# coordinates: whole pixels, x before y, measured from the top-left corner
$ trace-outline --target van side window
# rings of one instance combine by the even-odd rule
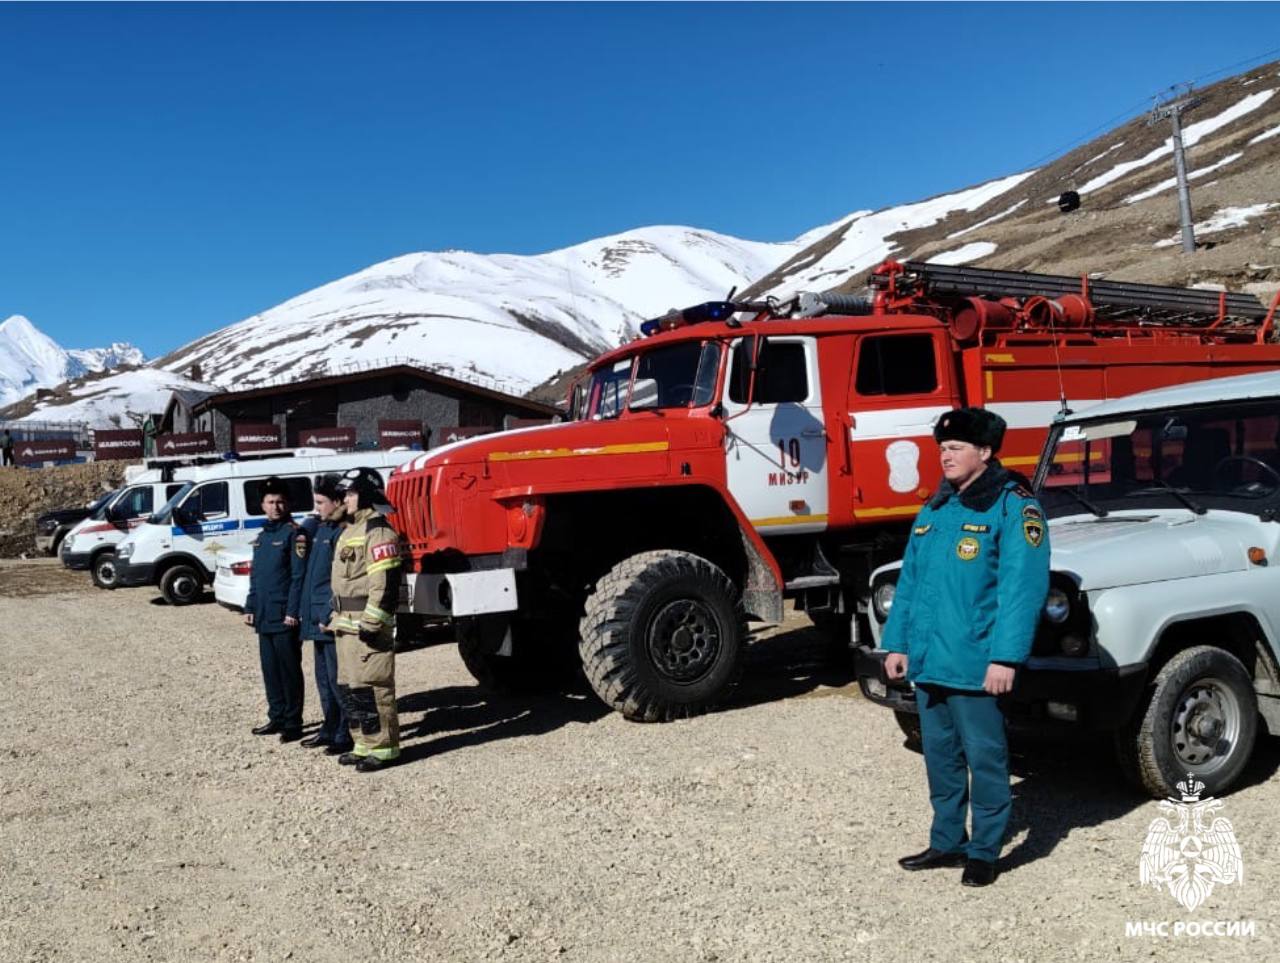
[[[143,486],[129,490],[116,507],[121,517],[128,518],[136,518],[150,514],[153,510],[153,493],[150,486]]]
[[[757,404],[795,403],[805,401],[810,396],[807,367],[807,354],[803,343],[766,340],[759,353],[753,401]],[[735,350],[729,384],[729,400],[740,405],[746,403],[750,376],[750,340],[744,340],[741,344],[746,345],[745,349]]]
[[[290,476],[282,478],[289,490],[289,509],[291,513],[310,511],[314,507],[311,480],[304,476]],[[246,516],[263,516],[261,486],[265,479],[250,479],[242,483]]]
[[[932,393],[938,386],[933,336],[926,334],[904,334],[866,337],[861,340],[855,386],[857,393],[864,396],[921,394]]]
[[[212,482],[197,487],[183,503],[183,507],[204,520],[208,520],[226,517],[229,513],[228,486],[226,482]]]
[[[165,491],[165,502],[167,502],[184,487],[184,483],[177,483],[166,486]]]

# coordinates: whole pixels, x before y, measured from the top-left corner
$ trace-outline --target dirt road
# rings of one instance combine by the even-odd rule
[[[1194,915],[1138,881],[1137,860],[1156,806],[1126,789],[1096,747],[1032,746],[1018,762],[1013,831],[1000,881],[986,890],[964,890],[957,869],[905,874],[894,863],[927,839],[928,805],[920,757],[905,749],[892,716],[861,699],[846,677],[823,668],[821,642],[799,617],[753,645],[748,676],[733,706],[710,716],[670,725],[632,725],[583,695],[524,701],[483,699],[448,644],[402,655],[398,674],[407,764],[361,777],[316,752],[248,734],[265,713],[253,639],[233,615],[211,604],[177,610],[157,603],[148,589],[102,593],[50,563],[0,563],[0,639],[8,678],[0,702],[0,960],[33,961],[691,960],[1012,960],[1280,958],[1275,893],[1280,883],[1280,740],[1269,740],[1227,806],[1247,867],[1243,885],[1220,886]],[[1251,939],[1128,937],[1125,922],[1254,920]],[[308,720],[318,716],[308,665]]]

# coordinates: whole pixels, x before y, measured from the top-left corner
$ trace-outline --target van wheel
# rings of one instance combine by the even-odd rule
[[[578,662],[572,643],[573,626],[552,625],[545,621],[492,615],[457,619],[454,624],[459,653],[466,668],[483,689],[499,695],[520,696],[560,691],[573,687],[579,676]],[[510,655],[499,655],[510,620],[512,635],[512,651]]]
[[[1116,755],[1126,776],[1155,798],[1175,797],[1178,782],[1190,776],[1204,783],[1206,795],[1222,795],[1239,776],[1251,756],[1257,733],[1258,708],[1253,683],[1246,669],[1232,654],[1213,646],[1196,646],[1177,653],[1159,672],[1149,695],[1129,723],[1115,735]]]
[[[93,583],[99,588],[109,590],[117,587],[119,578],[119,569],[116,554],[112,551],[106,551],[101,553],[93,559],[90,570]]]
[[[666,550],[641,553],[619,563],[595,585],[581,622],[580,653],[587,678],[600,699],[629,719],[637,721],[663,721],[697,715],[724,699],[738,682],[746,636],[746,621],[738,591],[726,574],[711,562],[690,553]]]
[[[52,557],[58,557],[65,537],[68,533],[69,529],[59,528],[56,533],[49,553]]]
[[[203,579],[192,565],[180,564],[172,567],[165,572],[160,583],[161,592],[168,603],[175,606],[185,606],[196,602],[203,596]]]

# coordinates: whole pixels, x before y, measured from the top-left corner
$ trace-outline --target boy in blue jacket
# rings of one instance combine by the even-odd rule
[[[999,416],[983,409],[965,408],[942,414],[935,427],[944,480],[915,520],[881,645],[887,652],[885,669],[890,678],[906,678],[915,683],[933,820],[928,849],[898,861],[907,870],[964,865],[962,884],[981,887],[992,883],[1011,810],[1007,745],[1003,715],[996,697],[1011,691],[1017,668],[1028,658],[1049,585],[1048,529],[1041,509],[1021,477],[1007,471],[995,457],[1007,427]],[[972,817],[972,836],[966,834],[966,814]]]
[[[321,476],[313,488],[316,516],[305,523],[311,527],[312,544],[302,590],[302,639],[313,641],[316,685],[323,712],[323,723],[317,732],[300,743],[307,748],[324,747],[327,754],[339,755],[351,750],[353,746],[337,680],[337,659],[335,637],[326,627],[332,608],[331,573],[335,544],[346,522],[346,513],[338,488],[340,478],[336,475]]]

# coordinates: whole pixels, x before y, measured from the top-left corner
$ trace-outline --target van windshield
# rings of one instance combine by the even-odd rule
[[[155,524],[171,524],[174,508],[183,501],[194,487],[194,483],[189,481],[182,485],[159,510],[148,518],[148,523]]]
[[[116,489],[107,493],[102,496],[90,506],[90,518],[96,521],[100,521],[106,518],[107,509],[125,489]]]

